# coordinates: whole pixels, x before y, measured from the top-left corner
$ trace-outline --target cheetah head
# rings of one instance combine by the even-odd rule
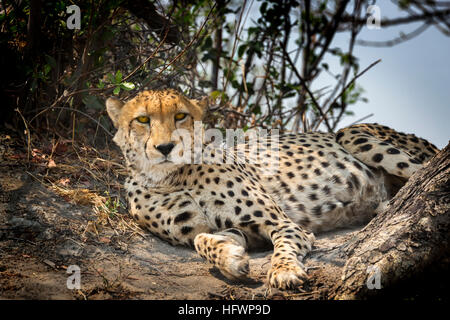
[[[191,145],[189,146],[192,151],[194,127],[194,121],[201,121],[207,104],[207,99],[200,100],[189,99],[174,90],[165,90],[161,91],[145,91],[125,103],[115,98],[109,98],[106,102],[107,112],[114,125],[118,130],[113,139],[116,144],[120,147],[125,157],[128,167],[137,172],[152,176],[153,180],[160,180],[179,167],[192,160],[182,156],[186,148],[186,140],[183,135],[190,135]]]

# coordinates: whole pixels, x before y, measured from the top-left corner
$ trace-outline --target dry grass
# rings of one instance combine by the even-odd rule
[[[120,153],[115,149],[107,146],[100,151],[87,144],[83,136],[77,141],[60,138],[56,139],[34,139],[32,146],[28,143],[22,148],[15,148],[6,156],[17,162],[22,163],[28,168],[27,173],[47,188],[62,197],[68,202],[73,204],[91,207],[96,219],[87,222],[84,233],[88,232],[98,237],[104,228],[111,228],[115,234],[130,237],[134,235],[144,236],[144,234],[128,213],[122,185],[123,179],[126,175],[126,169],[121,163]]]

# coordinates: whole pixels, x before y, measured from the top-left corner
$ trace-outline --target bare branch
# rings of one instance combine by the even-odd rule
[[[422,21],[426,21],[432,18],[445,18],[450,19],[450,9],[442,9],[444,10],[439,10],[431,12],[427,12],[422,14],[416,15],[410,15],[410,16],[391,19],[383,19],[380,23],[382,27],[389,27],[401,25],[411,23]],[[353,21],[353,17],[350,15],[343,15],[340,21],[344,24],[349,22],[356,23],[364,26],[367,22],[367,18],[359,18]],[[340,31],[346,28],[341,26]]]
[[[313,93],[310,90],[306,84],[305,81],[298,71],[288,54],[285,48],[283,46],[283,50],[286,57],[286,59],[291,66],[291,67],[300,81],[303,87],[308,93],[311,99],[317,108],[323,119],[324,120],[328,130],[329,130],[331,133],[332,129],[328,121],[326,116],[318,102],[316,100]]]
[[[398,37],[394,39],[386,41],[376,41],[358,40],[355,42],[359,45],[373,47],[391,47],[404,42],[412,39],[416,37],[421,34],[430,27],[430,24],[424,23],[418,28],[411,32],[407,34],[402,34]]]
[[[167,32],[166,41],[173,44],[178,44],[182,38],[179,30],[176,25],[172,24],[168,19],[158,13],[156,8],[154,4],[150,1],[140,0],[128,0],[121,3],[121,6],[129,11],[138,18],[143,19],[148,25],[150,29],[152,29],[156,36],[160,38]]]

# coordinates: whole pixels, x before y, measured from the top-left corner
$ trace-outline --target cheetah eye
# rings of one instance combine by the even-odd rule
[[[137,121],[141,123],[144,123],[145,124],[150,122],[150,118],[146,116],[140,116],[136,118]]]
[[[174,118],[175,118],[175,121],[180,121],[186,118],[187,114],[185,113],[177,113]]]

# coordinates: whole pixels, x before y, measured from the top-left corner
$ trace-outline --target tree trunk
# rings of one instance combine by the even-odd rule
[[[414,174],[391,201],[389,206],[383,213],[378,215],[362,230],[342,235],[323,241],[319,239],[317,248],[311,252],[308,265],[315,266],[310,273],[310,282],[314,290],[321,292],[321,297],[328,299],[356,299],[377,296],[388,296],[402,288],[420,286],[420,281],[437,286],[448,286],[449,277],[448,272],[450,252],[450,148],[450,144],[439,153],[423,168]],[[426,296],[433,294],[427,291]],[[449,294],[443,289],[443,294]]]
[[[27,25],[27,53],[29,58],[33,59],[39,51],[40,38],[41,32],[41,11],[42,7],[41,0],[32,0],[30,7],[30,12]]]

